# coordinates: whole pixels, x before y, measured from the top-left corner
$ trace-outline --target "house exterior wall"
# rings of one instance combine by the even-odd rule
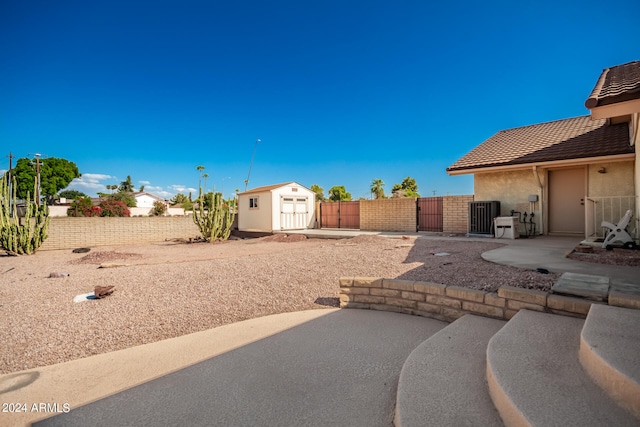
[[[541,218],[540,203],[543,195],[536,178],[532,169],[520,170],[499,172],[481,173],[475,174],[474,179],[474,197],[476,201],[491,201],[495,200],[500,201],[501,212],[500,216],[509,216],[511,210],[523,212],[531,213],[532,207],[536,218]],[[529,195],[537,195],[539,201],[535,203],[529,203]],[[545,172],[539,170],[538,172],[542,180]],[[540,223],[536,221],[539,230]]]
[[[269,232],[273,231],[272,222],[272,196],[270,191],[256,193],[242,194],[238,195],[238,229],[241,231],[264,232]],[[258,196],[258,209],[252,209],[249,207],[250,199]]]
[[[55,250],[114,245],[162,242],[168,239],[186,239],[201,235],[192,218],[183,216],[169,217],[147,217],[130,218],[126,217],[57,217],[51,218],[48,232],[49,237],[44,241],[41,250]]]
[[[626,162],[619,162],[596,164],[588,165],[588,196],[597,197],[624,196],[634,196],[634,161],[628,161]],[[599,173],[598,171],[605,167],[606,173]]]
[[[416,198],[392,198],[388,199],[366,200],[360,200],[360,230],[385,231],[412,232],[416,232],[417,226]]]
[[[142,194],[135,197],[136,201],[136,207],[141,208],[152,208],[154,203],[155,202],[159,200],[146,194]]]

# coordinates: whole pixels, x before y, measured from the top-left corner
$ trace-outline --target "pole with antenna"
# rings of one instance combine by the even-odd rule
[[[252,166],[252,165],[254,161],[256,151],[258,143],[262,141],[259,139],[257,139],[255,143],[253,152],[252,156],[249,170],[247,179],[245,181],[245,191],[247,191],[247,189],[250,177]]]

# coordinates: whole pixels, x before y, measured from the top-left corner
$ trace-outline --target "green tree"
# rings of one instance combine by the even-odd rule
[[[116,193],[110,194],[106,196],[107,200],[123,202],[127,207],[136,207],[137,203],[135,198],[132,192],[120,191]]]
[[[58,194],[60,198],[65,198],[70,200],[74,200],[82,198],[87,196],[86,194],[77,190],[63,190]]]
[[[171,206],[174,206],[178,204],[182,204],[190,200],[188,198],[185,194],[181,193],[177,193],[177,194],[173,196],[170,200]]]
[[[384,190],[384,184],[383,180],[379,179],[374,179],[371,183],[370,192],[375,195],[375,199],[381,199],[385,197]]]
[[[36,171],[36,160],[40,165],[40,181],[41,195],[46,197],[50,201],[61,190],[68,186],[72,180],[81,176],[76,164],[65,159],[51,157],[36,159],[22,158],[18,160],[12,172],[12,176],[16,178],[16,195],[18,199],[23,199],[27,198],[27,193],[33,195],[37,172]]]
[[[395,197],[421,197],[418,193],[418,187],[415,179],[408,176],[399,184],[395,184],[392,189],[392,193],[393,193]]]
[[[143,185],[141,185],[139,189],[139,192],[144,192],[145,186]]]
[[[118,187],[119,192],[133,192],[134,190],[134,186],[132,182],[131,176],[127,176],[126,180],[121,182],[119,188]]]
[[[352,197],[350,193],[347,192],[344,186],[332,186],[328,192],[329,196],[329,200],[334,201],[351,201]]]
[[[182,193],[177,193],[174,197],[170,199],[170,203],[172,207],[173,206],[180,205],[185,211],[189,211],[193,210],[193,203],[186,195]]]
[[[326,201],[326,197],[324,195],[324,189],[318,185],[317,184],[313,184],[310,188],[310,190],[314,192],[316,196],[316,201],[322,202]]]

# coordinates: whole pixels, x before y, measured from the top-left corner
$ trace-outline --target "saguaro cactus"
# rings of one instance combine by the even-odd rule
[[[231,227],[235,217],[235,201],[230,200],[224,201],[221,194],[217,193],[213,194],[211,206],[206,210],[204,204],[203,196],[201,192],[198,209],[194,208],[193,215],[194,222],[198,227],[203,237],[206,241],[211,242],[218,240],[226,240],[230,237]]]
[[[15,255],[30,254],[36,251],[47,237],[47,233],[49,222],[49,212],[46,203],[39,207],[35,198],[36,191],[34,191],[33,201],[28,193],[25,203],[25,210],[24,217],[20,218],[18,214],[16,203],[16,183],[13,179],[13,190],[11,195],[7,179],[0,179],[0,248],[4,250],[10,255]]]

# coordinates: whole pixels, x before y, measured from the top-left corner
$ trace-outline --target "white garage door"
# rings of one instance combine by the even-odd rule
[[[307,198],[293,197],[281,197],[281,230],[304,229],[307,227],[307,219],[308,215],[307,206]]]

